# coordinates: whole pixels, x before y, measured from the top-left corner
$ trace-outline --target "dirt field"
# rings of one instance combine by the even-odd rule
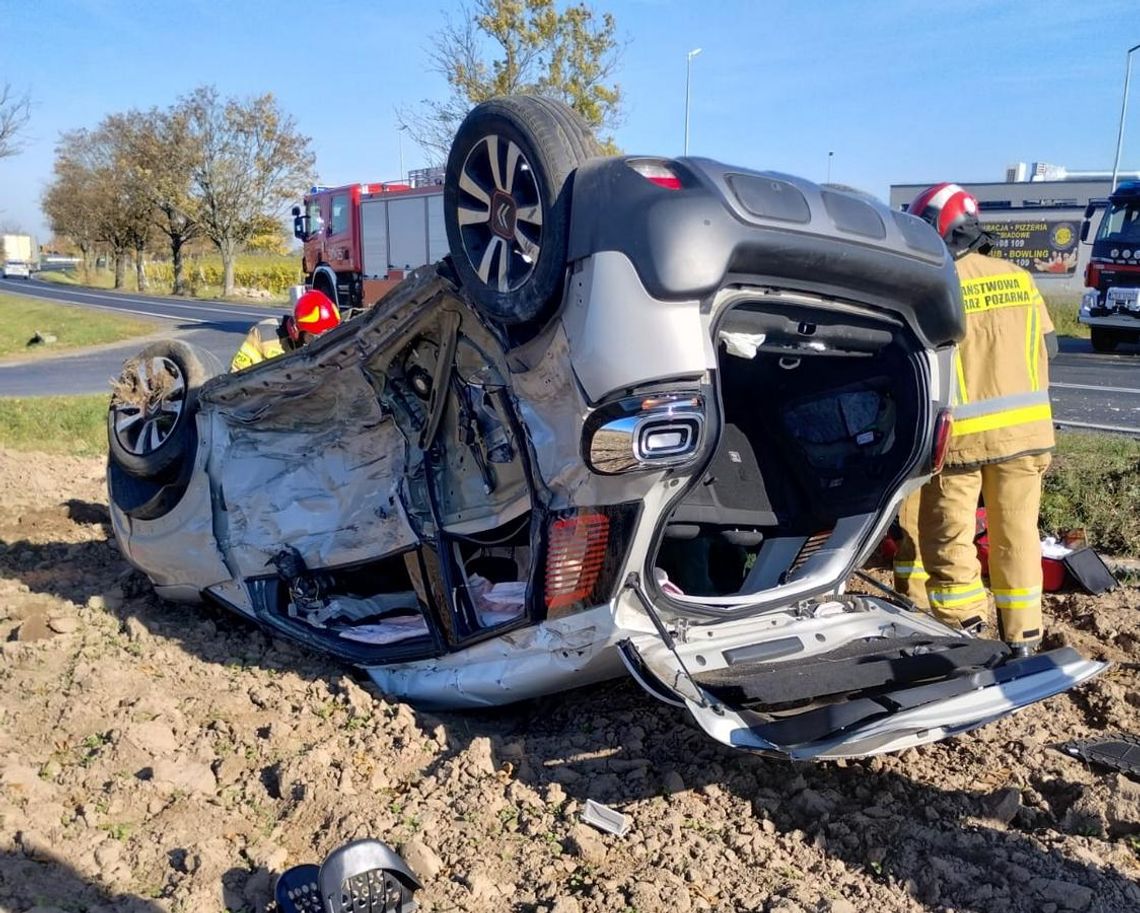
[[[0,454],[0,911],[213,911],[265,909],[273,874],[296,862],[315,861],[344,840],[371,835],[400,846],[427,886],[417,896],[425,910],[548,913],[763,910],[784,913],[932,911],[1104,911],[1140,911],[1140,782],[1088,767],[1055,749],[1058,743],[1102,733],[1140,732],[1140,590],[1128,588],[1097,600],[1072,595],[1050,600],[1050,647],[1065,643],[1121,663],[1091,685],[968,736],[884,759],[800,766],[754,758],[713,745],[676,710],[654,702],[631,684],[616,683],[486,714],[427,715],[371,695],[345,669],[303,653],[217,611],[162,603],[129,574],[109,539],[100,461]],[[614,805],[633,818],[625,838],[605,836],[576,823],[586,797]]]

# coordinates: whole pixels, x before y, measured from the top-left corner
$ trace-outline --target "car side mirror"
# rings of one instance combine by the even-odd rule
[[[1087,243],[1090,226],[1090,221],[1086,215],[1086,219],[1082,223],[1080,234],[1080,242]]]
[[[1084,220],[1090,220],[1096,208],[1095,204],[1090,202],[1086,207],[1084,213]]]
[[[299,214],[299,207],[294,207],[293,231],[294,237],[304,242],[308,240],[310,235],[309,216]]]

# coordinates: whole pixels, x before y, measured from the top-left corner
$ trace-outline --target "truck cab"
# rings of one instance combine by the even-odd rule
[[[442,221],[442,183],[420,186],[414,182],[359,183],[335,187],[315,186],[304,196],[303,205],[293,207],[294,236],[303,242],[302,267],[307,285],[325,293],[344,311],[371,306],[411,270],[436,260],[447,253]]]
[[[1104,204],[1104,210],[1095,236],[1092,241],[1092,250],[1085,276],[1086,289],[1078,316],[1080,322],[1090,327],[1092,345],[1096,351],[1110,352],[1121,342],[1140,342],[1140,181],[1121,182],[1106,201],[1091,201],[1086,210],[1081,235],[1083,242],[1088,240],[1092,217],[1099,206]]]

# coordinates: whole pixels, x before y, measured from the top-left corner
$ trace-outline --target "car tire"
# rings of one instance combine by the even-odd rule
[[[556,100],[534,96],[511,96],[486,101],[470,111],[458,130],[448,157],[444,186],[444,219],[451,257],[464,289],[481,314],[493,323],[514,327],[547,318],[557,308],[564,283],[572,174],[584,160],[602,154],[588,127],[572,109]]]
[[[155,481],[165,481],[177,475],[186,457],[192,458],[197,443],[194,423],[199,391],[204,382],[223,372],[223,366],[211,353],[177,340],[165,340],[148,345],[135,357],[127,361],[114,385],[108,412],[107,425],[110,457],[128,476]]]
[[[1097,327],[1090,327],[1090,340],[1094,351],[1102,353],[1110,353],[1114,351],[1120,341],[1116,333],[1108,329]]]

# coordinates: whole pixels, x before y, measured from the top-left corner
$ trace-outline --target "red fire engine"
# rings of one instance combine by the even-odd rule
[[[424,169],[410,172],[409,182],[361,184],[332,187],[314,186],[304,198],[303,205],[293,207],[294,235],[303,242],[303,266],[306,284],[329,295],[341,309],[371,306],[409,270],[440,259],[449,252],[443,217],[443,169]]]

